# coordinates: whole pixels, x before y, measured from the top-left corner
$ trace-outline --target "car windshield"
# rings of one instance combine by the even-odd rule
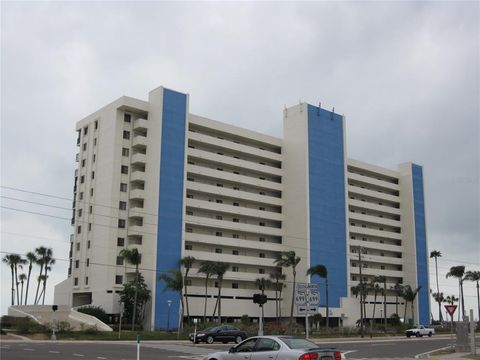
[[[305,339],[297,338],[281,338],[282,341],[291,349],[305,349],[318,348],[318,345],[312,342]]]
[[[210,327],[212,328],[208,328],[203,331],[205,332],[215,332],[221,328],[219,327]]]

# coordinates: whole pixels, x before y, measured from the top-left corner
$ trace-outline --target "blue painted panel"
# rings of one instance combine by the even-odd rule
[[[340,307],[340,297],[346,297],[348,293],[347,278],[346,239],[345,186],[344,150],[343,135],[343,118],[339,115],[308,104],[308,155],[309,177],[310,265],[324,264],[327,268],[329,280],[329,307]],[[324,290],[324,281],[315,276],[310,281],[319,284],[320,288]],[[321,289],[321,306],[325,306],[325,292]]]
[[[178,261],[181,257],[182,237],[183,196],[184,176],[185,131],[186,123],[186,95],[166,89],[163,91],[163,101],[160,172],[159,198],[157,240],[157,261],[156,265],[157,275],[170,269],[179,267]],[[180,303],[178,293],[170,291],[164,291],[165,282],[157,278],[156,286],[155,311],[155,329],[167,328],[167,321],[172,329],[178,327],[178,314]],[[169,309],[167,303],[168,299],[173,301]]]
[[[429,293],[428,270],[428,260],[426,234],[424,199],[423,184],[423,171],[421,166],[414,164],[412,166],[414,213],[415,227],[416,249],[417,273],[417,280],[418,284],[421,288],[418,295],[419,313],[419,324],[430,324],[430,304]]]

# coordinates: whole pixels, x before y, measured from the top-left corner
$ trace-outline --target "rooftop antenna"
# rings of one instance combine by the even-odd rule
[[[333,116],[335,112],[335,108],[333,107],[332,109],[331,120],[335,119],[334,118]]]
[[[321,104],[320,100],[319,102],[317,111],[317,115],[320,115]]]

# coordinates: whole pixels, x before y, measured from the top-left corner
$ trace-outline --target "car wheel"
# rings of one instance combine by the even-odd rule
[[[428,337],[432,337],[432,332],[429,332],[428,335]]]
[[[420,333],[417,332],[416,335],[416,337],[420,337],[421,336]]]
[[[410,338],[411,335],[410,334],[406,334],[406,337],[409,338]]]
[[[240,336],[236,336],[235,339],[235,343],[238,344],[243,341],[243,338]]]
[[[206,342],[209,344],[211,344],[215,341],[214,340],[212,336],[208,336],[206,340]]]

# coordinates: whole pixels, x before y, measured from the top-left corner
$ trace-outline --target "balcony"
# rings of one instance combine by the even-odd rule
[[[139,225],[128,226],[128,236],[130,240],[130,236],[139,237],[141,237],[144,232],[143,226]]]
[[[135,189],[130,191],[129,198],[131,200],[136,200],[136,199],[140,200],[144,200],[145,196],[144,194],[144,190],[142,189]]]
[[[135,130],[143,131],[147,130],[148,126],[148,121],[145,119],[140,118],[135,120],[134,119],[133,128]]]
[[[136,153],[132,155],[131,160],[131,164],[134,165],[141,165],[145,166],[146,162],[146,155],[141,153]]]
[[[127,245],[142,245],[142,235],[136,234],[129,234],[127,238],[128,241]],[[131,229],[129,229],[129,232],[131,232]]]
[[[145,172],[143,171],[132,171],[130,179],[131,182],[136,183],[140,183],[144,184],[145,182]]]
[[[79,162],[79,153],[76,153],[75,157],[75,161],[78,162]]]
[[[137,149],[135,148],[141,149],[145,149],[147,145],[147,138],[144,136],[139,135],[135,135],[133,138],[132,144],[132,148]]]

